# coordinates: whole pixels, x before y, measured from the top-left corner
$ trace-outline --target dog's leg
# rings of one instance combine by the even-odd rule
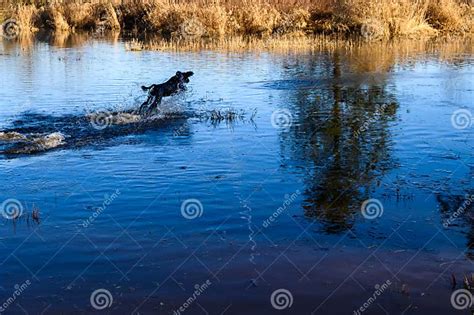
[[[138,113],[140,116],[143,112],[147,104],[147,102],[144,102],[140,107],[138,111]]]
[[[152,98],[152,97],[150,94],[147,99],[140,107],[138,113],[139,114],[141,115],[142,114],[145,112],[145,107],[146,109],[147,105],[149,105]]]
[[[147,115],[148,113],[148,115],[152,114],[155,109],[157,109],[157,107],[160,103],[161,104],[162,97],[161,96],[157,96],[154,100],[150,107],[149,107]]]

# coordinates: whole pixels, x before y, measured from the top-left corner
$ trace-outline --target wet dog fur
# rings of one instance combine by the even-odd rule
[[[139,110],[139,114],[149,114],[153,112],[158,106],[161,102],[162,98],[165,97],[171,96],[181,91],[186,89],[185,84],[190,82],[189,78],[194,74],[192,71],[184,72],[177,71],[176,74],[164,83],[160,84],[154,84],[148,87],[142,86],[142,91],[148,91],[148,97],[146,101],[141,105]]]

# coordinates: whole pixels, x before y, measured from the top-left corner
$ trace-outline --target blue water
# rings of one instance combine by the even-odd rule
[[[352,313],[372,295],[374,285],[391,280],[391,288],[366,313],[378,314],[382,308],[391,313],[440,311],[452,314],[450,274],[454,272],[459,282],[471,266],[472,204],[443,226],[474,192],[473,123],[458,129],[453,125],[452,114],[461,109],[474,116],[474,60],[470,43],[438,44],[389,46],[362,44],[359,48],[293,53],[161,52],[155,51],[127,52],[121,39],[91,39],[84,41],[72,37],[62,44],[40,40],[29,43],[0,41],[0,130],[38,137],[60,131],[66,138],[60,146],[32,154],[1,154],[0,201],[15,199],[22,207],[21,217],[1,220],[0,301],[12,297],[15,284],[32,283],[9,305],[5,313],[97,313],[89,298],[96,289],[107,289],[113,297],[108,313],[172,314],[193,294],[196,284],[212,283],[186,311],[195,314],[275,313],[269,298],[280,287],[291,291],[294,301],[286,313]],[[88,113],[107,111],[130,112],[146,98],[138,86],[164,81],[178,70],[195,72],[187,91],[163,102],[162,109],[182,114],[169,119],[108,126],[102,130],[94,129],[85,118]],[[377,199],[382,206],[374,219],[364,217],[360,208],[367,199]],[[204,114],[217,110],[245,113],[241,119],[214,121]],[[16,144],[5,140],[0,145],[3,152]],[[188,208],[189,213],[180,210],[191,201],[198,209]],[[33,210],[39,208],[39,223],[30,216]]]

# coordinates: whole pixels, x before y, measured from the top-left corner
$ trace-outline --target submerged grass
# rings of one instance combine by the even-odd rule
[[[11,15],[17,19],[23,30],[34,30],[40,28],[46,28],[58,31],[83,29],[90,30],[120,29],[137,33],[150,32],[171,38],[210,38],[217,39],[229,36],[253,36],[260,38],[277,35],[339,34],[350,35],[357,34],[368,38],[421,37],[442,34],[464,34],[474,32],[472,2],[464,0],[276,0],[260,0],[256,1],[242,0],[193,0],[189,1],[171,0],[133,0],[129,1],[56,1],[45,4],[41,1],[35,1],[31,4],[17,4],[11,6]]]

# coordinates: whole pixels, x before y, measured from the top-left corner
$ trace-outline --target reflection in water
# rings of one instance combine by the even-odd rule
[[[38,204],[44,216],[39,232],[47,241],[35,237],[25,243],[31,232],[18,223],[17,235],[0,240],[6,253],[13,252],[40,278],[42,285],[32,287],[22,299],[32,308],[53,304],[53,314],[78,304],[78,311],[86,312],[92,288],[115,287],[117,296],[135,295],[131,300],[117,299],[116,309],[131,305],[160,286],[148,308],[154,311],[157,301],[164,301],[164,313],[189,297],[176,283],[191,288],[209,277],[209,271],[222,270],[226,275],[213,290],[221,299],[222,292],[230,293],[229,302],[241,295],[248,283],[245,279],[249,269],[260,272],[269,265],[275,266],[264,275],[274,285],[305,286],[293,293],[300,298],[308,292],[326,294],[334,274],[346,279],[342,266],[347,262],[354,264],[369,251],[359,249],[359,241],[370,246],[385,237],[397,223],[413,216],[399,231],[404,240],[390,238],[380,249],[389,260],[394,256],[393,249],[407,250],[400,260],[419,252],[411,270],[439,267],[430,249],[422,247],[438,230],[440,221],[431,187],[439,187],[448,219],[462,203],[460,190],[472,192],[472,130],[457,131],[450,124],[450,114],[460,106],[443,92],[433,95],[433,90],[442,90],[446,72],[464,63],[454,74],[464,81],[472,74],[471,61],[451,54],[464,48],[430,50],[427,42],[395,46],[385,43],[327,48],[317,53],[287,54],[155,53],[129,53],[122,42],[111,44],[101,38],[83,45],[80,34],[45,41],[62,47],[81,46],[76,49],[59,49],[45,45],[3,41],[0,49],[9,49],[8,56],[2,56],[5,84],[0,97],[2,122],[0,150],[29,135],[61,132],[65,137],[61,152],[1,161],[3,197]],[[90,105],[92,110],[116,109],[112,104],[136,104],[133,94],[127,95],[126,88],[139,93],[139,83],[154,81],[184,65],[200,70],[188,93],[190,100],[175,100],[187,110],[179,117],[165,122],[116,124],[102,130],[94,129],[84,111]],[[219,109],[228,106],[248,111],[248,106],[258,107],[257,131],[249,124],[241,124],[230,133],[224,124],[216,125],[205,117],[223,117],[212,111],[202,118],[199,105]],[[458,247],[453,254],[443,249],[444,234],[430,244],[444,258],[457,257],[468,235],[468,247],[473,243],[471,218],[457,219],[446,233]],[[119,188],[123,193],[87,230],[88,241],[77,233],[78,227],[103,200],[103,196]],[[2,286],[11,287],[29,273],[13,256],[2,265]],[[361,202],[370,197],[382,199],[387,211],[377,221],[358,220]],[[293,207],[282,207],[286,215],[260,233],[262,220],[268,218],[287,191],[298,191]],[[185,220],[179,212],[182,200],[197,197],[205,207],[204,215],[195,221]],[[288,109],[294,117],[292,127],[281,131],[272,127],[269,118],[278,107]],[[267,285],[252,288],[251,298],[269,307]],[[398,186],[402,189],[401,196],[415,187],[426,187],[413,192],[415,197],[400,202],[391,197]],[[366,266],[367,283],[380,280],[383,267],[376,264],[374,272]],[[322,281],[295,282],[295,265],[310,277]],[[274,258],[289,247],[288,257],[296,263],[291,267],[282,259],[273,264]],[[342,232],[352,227],[357,240],[326,234]],[[469,100],[471,86],[461,81],[459,95]],[[438,59],[431,61],[432,53],[451,62],[447,67]],[[133,267],[126,280],[109,262],[124,272]],[[444,138],[449,149],[437,145],[437,138]],[[141,284],[125,294],[123,289],[133,283]],[[349,281],[348,296],[359,286]],[[331,259],[318,266],[320,254]],[[64,297],[64,303],[57,306],[56,294]],[[222,312],[226,305],[220,305],[210,313]],[[326,233],[311,231],[314,223]],[[197,256],[180,265],[191,252]],[[0,221],[9,233],[10,222]],[[54,260],[58,248],[65,250]],[[416,99],[408,99],[406,94],[416,94]],[[169,300],[169,296],[179,296],[179,301]],[[447,173],[454,179],[445,184]],[[125,227],[131,235],[122,235]],[[172,274],[172,281],[162,281]],[[255,89],[263,81],[263,89]],[[419,155],[425,160],[417,164]],[[32,96],[31,103],[23,105]]]
[[[306,216],[316,218],[322,222],[325,232],[334,233],[351,228],[355,221],[354,213],[360,209],[361,202],[369,196],[370,187],[380,181],[385,173],[395,164],[390,154],[390,135],[387,126],[395,118],[398,105],[395,98],[388,90],[384,81],[373,83],[343,80],[343,73],[351,73],[351,69],[356,69],[355,77],[367,70],[357,57],[358,64],[354,65],[349,58],[337,51],[326,56],[322,61],[322,73],[330,74],[328,80],[322,82],[312,92],[296,90],[296,102],[293,107],[298,127],[294,128],[288,136],[298,159],[305,161],[307,175],[306,184],[306,198],[304,206]],[[287,145],[287,135],[282,135],[282,146]],[[341,60],[349,61],[345,65]]]
[[[240,213],[243,219],[246,221],[248,230],[248,239],[250,246],[251,253],[250,254],[249,260],[254,266],[255,264],[255,256],[259,254],[258,253],[256,254],[257,243],[256,242],[254,238],[255,232],[256,232],[254,227],[253,220],[253,216],[252,214],[253,210],[249,205],[246,200],[242,199],[239,195],[238,198],[240,202],[241,207],[246,209],[245,211],[241,211]]]
[[[467,240],[466,249],[466,256],[470,259],[474,259],[474,216],[473,212],[474,208],[474,191],[471,191],[462,196],[458,195],[436,194],[436,200],[439,206],[439,210],[443,225],[444,228],[455,228],[461,226],[467,226],[467,231],[465,232]]]
[[[22,33],[19,37],[14,40],[3,42],[3,46],[6,52],[12,52],[19,46],[23,52],[29,52],[39,43],[45,43],[53,47],[60,48],[74,48],[83,46],[90,42],[91,38],[94,38],[107,41],[112,44],[117,43],[120,37],[120,33],[116,32],[93,33],[79,32],[66,32],[68,31],[56,32],[41,31],[36,33]]]
[[[303,205],[307,217],[316,219],[323,225],[322,229],[328,233],[338,233],[351,228],[354,224],[363,201],[371,197],[371,192],[383,183],[384,175],[399,165],[392,151],[394,147],[390,128],[398,115],[399,103],[395,95],[396,87],[392,75],[397,65],[403,61],[404,66],[410,66],[410,59],[417,59],[416,52],[423,50],[431,51],[436,57],[446,61],[452,67],[458,67],[472,61],[469,57],[461,58],[456,52],[473,50],[458,43],[451,46],[442,45],[439,50],[435,44],[430,48],[430,44],[417,42],[411,45],[371,44],[361,46],[351,49],[343,48],[332,50],[318,58],[310,58],[288,68],[284,74],[291,79],[278,81],[272,88],[285,90],[293,101],[290,106],[296,121],[290,133],[281,133],[281,145],[284,151],[294,155],[303,163],[306,174],[306,199]],[[308,74],[308,69],[313,72],[311,79],[301,78],[301,73]],[[400,188],[398,184],[396,189],[397,199]]]

